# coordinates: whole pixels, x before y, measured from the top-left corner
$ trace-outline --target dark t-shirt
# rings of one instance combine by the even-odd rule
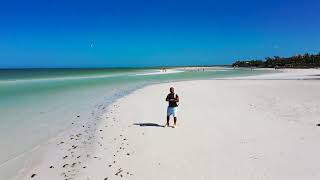
[[[174,93],[169,93],[166,98],[166,100],[173,99],[175,99],[178,95]],[[169,107],[177,107],[178,106],[177,102],[171,101],[169,101]]]

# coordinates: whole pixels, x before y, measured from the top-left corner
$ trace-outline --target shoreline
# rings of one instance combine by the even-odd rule
[[[75,163],[70,161],[70,162],[63,164],[64,160],[58,159],[62,157],[55,157],[54,159],[60,167],[56,166],[56,164],[54,168],[48,168],[48,166],[43,164],[47,164],[47,162],[43,162],[48,160],[52,162],[52,159],[42,159],[42,161],[40,164],[36,165],[33,171],[25,172],[28,174],[24,174],[24,178],[15,178],[18,179],[30,179],[30,172],[40,172],[41,170],[41,175],[40,173],[38,174],[36,173],[35,180],[38,175],[43,177],[43,174],[47,179],[62,178],[61,173],[56,176],[57,175],[57,171],[65,169],[62,167],[66,164],[68,164],[66,169],[68,169],[70,175],[75,174],[75,176],[70,176],[77,179],[86,179],[86,173],[82,172],[87,172],[88,168],[83,168],[88,165],[84,165],[83,167],[82,163],[91,165],[92,161],[97,160],[101,160],[101,157],[98,157],[96,151],[102,146],[103,142],[106,143],[103,139],[107,138],[110,134],[108,133],[119,133],[114,131],[113,131],[105,127],[102,127],[104,123],[109,123],[110,119],[116,121],[116,117],[114,117],[110,116],[110,112],[116,116],[119,116],[119,113],[115,112],[117,110],[113,108],[117,106],[119,102],[127,101],[126,100],[126,98],[131,96],[137,92],[142,91],[147,88],[149,87],[158,86],[167,86],[167,84],[186,83],[196,83],[200,81],[215,81],[213,80],[186,80],[188,81],[177,82],[163,83],[159,83],[148,85],[138,88],[123,96],[117,99],[112,103],[108,106],[112,108],[110,108],[110,111],[109,110],[108,108],[101,106],[95,108],[102,108],[107,109],[107,112],[102,113],[100,116],[96,116],[95,118],[99,118],[102,120],[98,121],[100,124],[94,124],[92,125],[96,128],[91,132],[95,132],[95,135],[101,135],[101,133],[106,133],[102,136],[98,137],[91,142],[96,144],[94,147],[95,150],[88,153],[87,154],[95,154],[94,157],[90,156],[86,158],[87,160],[83,159],[79,160],[76,165],[72,164]],[[128,176],[134,176],[133,172],[129,172]],[[76,147],[74,151],[70,152],[82,151],[77,149],[79,147]],[[80,152],[80,154],[85,155],[87,151],[83,152]],[[74,165],[73,167],[77,167],[72,170],[70,170],[72,165]],[[134,154],[134,150],[133,150],[128,154]],[[68,145],[72,147],[74,147],[75,146],[69,143]],[[90,168],[91,172],[87,174],[91,174],[93,170],[91,169]],[[109,121],[105,120],[108,116]],[[113,126],[118,126],[116,123]],[[69,177],[68,174],[65,178]],[[225,80],[228,80],[228,78],[225,78]],[[232,78],[229,78],[229,80],[232,80]],[[236,77],[234,80],[238,80]],[[106,149],[108,149],[113,147],[109,147]],[[61,156],[64,153],[60,153]],[[73,155],[75,157],[79,157],[74,155]],[[79,172],[81,171],[79,170],[85,170],[83,171]],[[122,142],[117,142],[120,143],[124,143]],[[52,171],[52,169],[55,169],[55,170]],[[131,127],[134,125],[130,125]],[[69,137],[66,138],[70,138],[70,135]],[[220,79],[223,80],[223,78]],[[58,155],[53,155],[56,156]],[[78,172],[75,171],[80,171]]]
[[[20,153],[12,158],[9,158],[6,162],[2,163],[1,176],[2,178],[7,179],[8,179],[13,176],[8,176],[8,174],[14,174],[14,176],[19,169],[19,175],[16,177],[20,177],[25,171],[29,171],[29,168],[20,168],[21,164],[23,163],[25,167],[30,167],[31,163],[33,167],[33,164],[37,165],[39,161],[44,158],[40,158],[40,156],[47,154],[47,150],[43,150],[48,148],[45,148],[50,145],[50,143],[51,139],[55,139],[59,137],[59,135],[72,128],[64,128],[60,130],[59,131],[59,132],[52,134],[50,134],[50,137],[45,140],[38,143],[36,147],[32,147],[32,150],[28,150],[19,152]],[[77,114],[81,113],[81,118],[83,118],[83,113],[77,111],[77,112],[70,111],[70,113],[68,119],[71,119],[78,120]],[[160,74],[170,74],[175,73],[178,71],[176,70],[168,70],[169,73],[165,72],[161,72]],[[156,83],[163,83],[168,81],[163,81],[165,82],[149,82],[146,84],[142,84],[142,86],[144,86]],[[85,118],[90,116],[89,115],[89,113],[90,109],[96,109],[92,107],[92,108],[86,108],[85,112],[88,114]],[[19,179],[21,178],[17,178],[13,177],[13,179]],[[171,80],[174,81],[181,81],[179,80]],[[44,113],[41,110],[40,114]],[[139,86],[137,84],[133,86]],[[45,153],[40,153],[40,152],[44,152]],[[95,105],[93,104],[91,103],[91,105]],[[114,93],[117,94],[117,92]]]
[[[24,167],[21,169],[16,169],[12,172],[20,171],[14,176],[3,176],[12,180],[29,179],[32,174],[36,174],[34,178],[36,177],[37,173],[31,173],[34,169],[41,168],[45,171],[49,166],[50,170],[56,168],[53,165],[52,169],[50,164],[60,164],[60,167],[68,163],[64,163],[60,160],[64,160],[67,158],[58,158],[57,156],[61,155],[62,157],[66,157],[62,154],[68,154],[71,149],[64,149],[56,146],[62,145],[69,144],[76,144],[70,141],[75,140],[80,141],[82,138],[82,146],[71,145],[71,148],[78,148],[81,155],[86,152],[91,155],[95,148],[94,146],[87,146],[94,143],[95,131],[97,127],[96,124],[99,123],[102,114],[110,108],[117,99],[121,98],[127,95],[136,90],[148,85],[140,84],[127,87],[119,91],[114,92],[113,95],[103,97],[98,101],[96,102],[94,107],[87,108],[88,112],[79,113],[77,116],[77,112],[72,122],[68,123],[67,127],[61,130],[56,134],[50,137],[48,140],[44,141],[35,147],[30,151],[25,152],[13,158],[2,164],[2,166],[6,166],[7,164],[14,163],[15,160],[19,160],[21,157],[27,160],[22,160],[24,163]],[[58,173],[51,177],[61,178],[60,174]],[[90,138],[86,140],[80,136],[85,136]],[[69,157],[75,158],[75,154],[71,156],[67,156]],[[76,158],[84,162],[87,160]],[[74,171],[79,170],[79,169],[74,169]]]

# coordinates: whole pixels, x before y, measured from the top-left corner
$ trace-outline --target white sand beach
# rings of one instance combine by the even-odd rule
[[[257,75],[253,76],[240,77],[226,78],[222,78],[225,79],[234,79],[234,80],[238,79],[257,80],[305,80],[316,79],[320,79],[320,69],[280,69],[276,70],[276,73],[268,74]],[[271,70],[273,69],[268,69]]]
[[[141,180],[176,180],[180,179],[189,180],[275,180],[316,180],[320,179],[319,153],[320,149],[319,139],[320,135],[320,80],[299,80],[302,71],[308,71],[315,76],[320,74],[320,70],[286,70],[281,73],[265,75],[261,78],[216,80],[201,80],[176,82],[147,86],[119,99],[105,112],[95,117],[101,120],[99,124],[86,124],[82,122],[75,122],[76,130],[69,131],[52,143],[51,148],[56,150],[46,154],[40,164],[16,179],[58,180],[63,179],[98,180],[128,179]],[[177,128],[164,128],[167,104],[165,98],[171,86],[175,87],[177,93],[180,97]],[[95,134],[86,134],[86,126],[95,126]],[[282,79],[285,75],[297,78]],[[92,144],[88,143],[92,137],[94,140]],[[106,107],[96,107],[102,109]]]

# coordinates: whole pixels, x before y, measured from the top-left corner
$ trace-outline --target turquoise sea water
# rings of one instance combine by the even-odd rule
[[[156,69],[30,69],[8,70],[0,70],[0,173],[0,179],[4,179],[2,175],[10,168],[12,173],[21,168],[21,163],[15,163],[28,152],[58,133],[66,129],[68,124],[78,115],[85,117],[89,114],[90,110],[99,102],[111,102],[115,99],[135,89],[149,84],[165,82],[198,79],[206,79],[226,77],[255,75],[269,72],[271,71],[243,69],[236,69],[221,67],[214,70],[187,70],[178,73],[164,74],[148,74],[150,73],[160,71]]]

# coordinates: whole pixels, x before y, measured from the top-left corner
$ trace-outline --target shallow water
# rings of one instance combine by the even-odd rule
[[[234,69],[220,67],[216,70],[204,71],[186,71],[177,73],[165,74],[157,74],[155,69],[33,69],[11,70],[0,70],[0,148],[0,180],[2,174],[10,167],[14,166],[19,169],[18,165],[11,165],[13,161],[23,158],[23,155],[67,128],[66,124],[70,124],[79,115],[86,116],[92,108],[100,102],[113,100],[130,91],[148,84],[175,81],[197,79],[204,79],[262,74],[271,71],[240,69],[232,70]]]

